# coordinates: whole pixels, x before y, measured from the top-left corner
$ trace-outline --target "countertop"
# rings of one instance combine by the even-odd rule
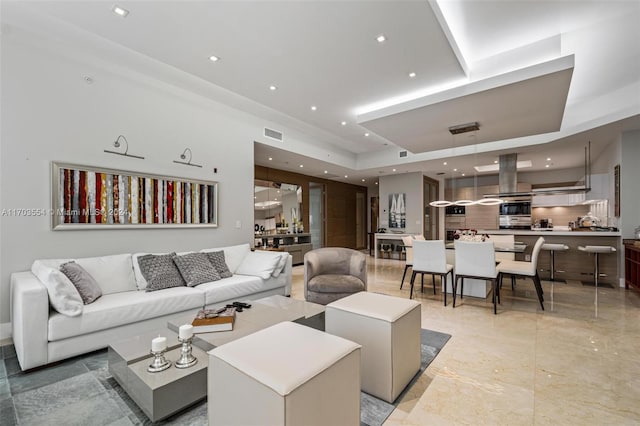
[[[595,237],[620,237],[621,235],[620,231],[615,232],[607,231],[579,231],[553,230],[549,231],[537,230],[513,230],[501,229],[499,230],[479,230],[476,232],[484,234],[507,235],[521,235],[542,236],[546,235],[551,236],[573,236],[578,237],[582,236]]]

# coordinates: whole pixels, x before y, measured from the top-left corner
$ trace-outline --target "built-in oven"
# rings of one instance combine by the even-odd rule
[[[499,214],[502,216],[531,216],[531,201],[507,201],[499,205]]]
[[[531,215],[499,215],[499,229],[531,229]]]

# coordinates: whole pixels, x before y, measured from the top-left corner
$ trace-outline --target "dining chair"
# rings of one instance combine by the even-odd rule
[[[402,239],[405,251],[405,266],[402,278],[400,289],[402,289],[403,285],[408,269],[412,267],[413,261],[413,248],[412,246],[413,242],[413,238],[410,236],[403,236]]]
[[[509,235],[502,235],[490,234],[489,237],[492,242],[493,242],[495,247],[504,247],[513,248],[515,245],[515,238],[513,234]],[[503,252],[496,252],[496,260],[498,262],[507,260],[511,261],[515,260],[515,253]],[[511,276],[511,282],[512,290],[516,289],[515,288],[515,276]]]
[[[530,262],[522,261],[503,261],[496,267],[500,275],[499,278],[500,283],[502,282],[502,278],[506,273],[514,277],[527,277],[532,278],[542,310],[544,310],[544,300],[542,287],[538,272],[537,264],[540,251],[545,241],[543,237],[539,237],[532,251]]]
[[[444,305],[447,306],[446,294],[447,276],[450,272],[453,281],[453,265],[447,264],[445,244],[443,240],[413,240],[413,270],[411,282],[410,300],[412,296],[415,278],[419,272],[421,275],[421,288],[423,288],[424,280],[424,274],[432,274],[433,291],[435,296],[436,292],[435,275],[439,275],[443,286]]]
[[[497,314],[497,305],[500,301],[499,296],[499,289],[497,282],[498,272],[496,268],[496,257],[494,245],[493,241],[481,242],[457,241],[454,242],[455,254],[455,263],[456,267],[453,291],[453,307],[455,307],[458,280],[461,279],[461,299],[464,288],[464,278],[490,280],[492,284],[492,298],[494,309],[494,314]]]

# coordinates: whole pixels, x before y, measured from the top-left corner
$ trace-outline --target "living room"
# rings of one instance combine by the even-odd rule
[[[337,183],[368,187],[367,199],[377,193],[381,167],[390,181],[391,167],[418,173],[417,166],[398,159],[399,146],[386,147],[382,138],[376,140],[380,150],[359,155],[338,143],[343,136],[307,122],[206,80],[202,75],[215,74],[216,63],[208,59],[211,52],[199,52],[205,59],[194,74],[162,61],[163,42],[156,46],[157,56],[139,53],[124,40],[111,39],[60,18],[68,12],[70,22],[97,12],[84,4],[56,13],[54,3],[2,2],[2,109],[0,253],[0,337],[6,358],[15,358],[12,348],[11,274],[30,270],[35,260],[85,258],[130,253],[178,253],[246,244],[254,241],[254,182],[257,167],[270,167],[319,177],[329,165]],[[559,307],[566,303],[564,313],[540,312],[530,284],[522,284],[524,297],[502,300],[505,315],[494,318],[488,302],[466,298],[460,307],[442,306],[442,292],[415,296],[422,305],[422,327],[454,336],[426,373],[420,377],[413,393],[389,418],[386,424],[462,423],[467,422],[533,424],[549,422],[574,425],[600,419],[602,423],[637,423],[640,413],[631,402],[639,394],[637,364],[632,357],[639,300],[636,293],[606,290],[599,319],[592,318],[592,287],[569,289],[557,284]],[[59,163],[217,183],[217,227],[177,227],[52,230],[53,188],[52,163]],[[637,181],[639,127],[628,121],[637,120],[640,104],[637,96],[629,107],[611,107],[611,122],[620,126],[612,142],[620,151],[623,179]],[[369,290],[408,299],[408,288],[399,289],[403,260],[368,258]],[[632,238],[640,207],[632,184],[622,187],[623,238]],[[1,416],[16,416],[7,369],[0,371]],[[256,144],[291,155],[290,164],[267,165],[269,159],[256,159]],[[604,96],[602,104],[615,105],[615,97],[625,103],[639,84],[636,74],[630,84]],[[304,266],[291,267],[291,297],[297,301],[303,299]],[[112,5],[102,2],[117,28],[139,23],[133,2],[127,19],[113,14]],[[572,360],[592,368],[582,370],[555,363],[554,357]],[[554,333],[565,339],[592,334],[598,338],[564,345]],[[160,36],[159,22],[138,28],[150,37]],[[265,137],[265,128],[276,129],[286,137],[279,143]],[[623,2],[631,19],[639,14],[637,3]],[[33,402],[43,416],[29,421],[43,421],[48,400]],[[60,372],[73,379],[82,360]],[[566,397],[569,402],[569,414],[554,414]],[[434,158],[427,169],[434,174],[444,158]],[[468,399],[468,409],[455,408],[461,393]],[[638,69],[637,56],[631,55],[630,73]],[[396,163],[379,159],[390,149]],[[316,165],[299,168],[299,159],[308,159]],[[284,83],[274,91],[265,88],[266,96],[285,90]],[[440,239],[444,239],[444,214],[439,227]],[[554,382],[567,369],[567,381]],[[551,294],[551,283],[544,282],[545,294]],[[310,111],[305,98],[298,108]],[[8,424],[28,424],[15,417]],[[610,123],[597,120],[590,129]],[[598,394],[600,399],[596,407],[589,406]],[[342,119],[337,114],[334,121],[340,129]],[[220,64],[231,56],[220,53]],[[46,374],[47,366],[31,374]],[[598,349],[602,358],[589,358]],[[260,34],[252,34],[254,42],[259,44]],[[443,195],[446,173],[440,180]],[[613,146],[602,142],[601,151]],[[354,136],[351,147],[359,145]]]

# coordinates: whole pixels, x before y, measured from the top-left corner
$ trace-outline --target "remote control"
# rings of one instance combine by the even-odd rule
[[[244,308],[248,309],[251,308],[251,304],[246,303],[242,302],[233,302],[233,305],[240,308]]]
[[[238,312],[243,312],[243,307],[234,304],[230,304],[226,306],[228,307],[226,308],[236,308],[234,309]]]

